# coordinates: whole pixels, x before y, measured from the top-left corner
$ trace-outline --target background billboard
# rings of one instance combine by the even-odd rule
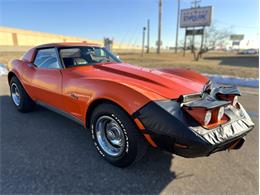
[[[230,40],[239,41],[243,40],[244,39],[244,35],[242,34],[233,34],[230,36]]]
[[[184,9],[181,10],[180,27],[182,28],[191,27],[206,26],[210,26],[211,22],[212,6],[208,6],[204,7],[200,7],[196,8]]]

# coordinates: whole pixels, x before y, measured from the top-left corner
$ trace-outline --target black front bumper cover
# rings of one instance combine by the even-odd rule
[[[247,133],[253,129],[254,124],[244,109],[241,104],[239,104],[240,110],[230,105],[225,107],[225,113],[230,120],[225,124],[219,126],[213,129],[205,129],[199,124],[188,114],[181,108],[181,103],[176,100],[167,100],[163,101],[150,102],[135,113],[133,117],[137,117],[143,124],[147,132],[159,147],[170,152],[186,157],[192,157],[207,156],[215,152],[227,149],[232,144],[237,140],[244,137]],[[187,145],[187,148],[176,147],[176,143],[179,144]]]

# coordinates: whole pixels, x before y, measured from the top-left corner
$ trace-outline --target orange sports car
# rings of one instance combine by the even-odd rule
[[[238,149],[244,144],[244,136],[253,129],[254,124],[238,100],[241,92],[235,87],[218,85],[213,83],[203,76],[191,70],[173,69],[149,69],[131,65],[123,62],[106,49],[95,44],[81,43],[58,43],[42,45],[31,49],[20,59],[13,60],[12,64],[13,68],[8,75],[11,97],[14,104],[19,111],[24,112],[31,111],[35,105],[41,105],[64,115],[78,122],[91,131],[94,144],[100,155],[115,166],[126,167],[144,155],[148,145],[160,148],[185,157],[192,157],[207,156],[215,152],[230,149]]]

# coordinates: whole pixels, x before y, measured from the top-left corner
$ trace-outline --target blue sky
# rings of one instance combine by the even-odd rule
[[[148,17],[151,21],[151,43],[154,45],[157,38],[158,18],[158,0],[0,0],[0,25],[5,26],[44,32],[74,36],[78,36],[93,39],[102,39],[105,37],[113,37],[115,41],[120,43],[141,44],[142,27],[146,25]],[[200,6],[213,5],[213,21],[217,28],[229,28],[235,33],[245,34],[245,39],[254,39],[259,32],[258,19],[259,7],[258,0],[202,0]],[[176,21],[177,0],[163,0],[163,7],[162,40],[164,46],[173,46],[175,43]],[[181,8],[189,8],[191,5],[190,0],[181,0]],[[183,30],[180,30],[180,39],[183,39]]]

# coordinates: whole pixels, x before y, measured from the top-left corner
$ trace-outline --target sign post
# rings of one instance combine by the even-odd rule
[[[185,36],[184,45],[183,56],[185,56],[186,46],[186,41],[187,37],[186,32],[187,34],[187,28],[185,28]]]
[[[204,31],[205,27],[203,25],[202,31],[203,31],[201,39],[201,45],[200,49],[201,51],[203,47],[204,37]]]

